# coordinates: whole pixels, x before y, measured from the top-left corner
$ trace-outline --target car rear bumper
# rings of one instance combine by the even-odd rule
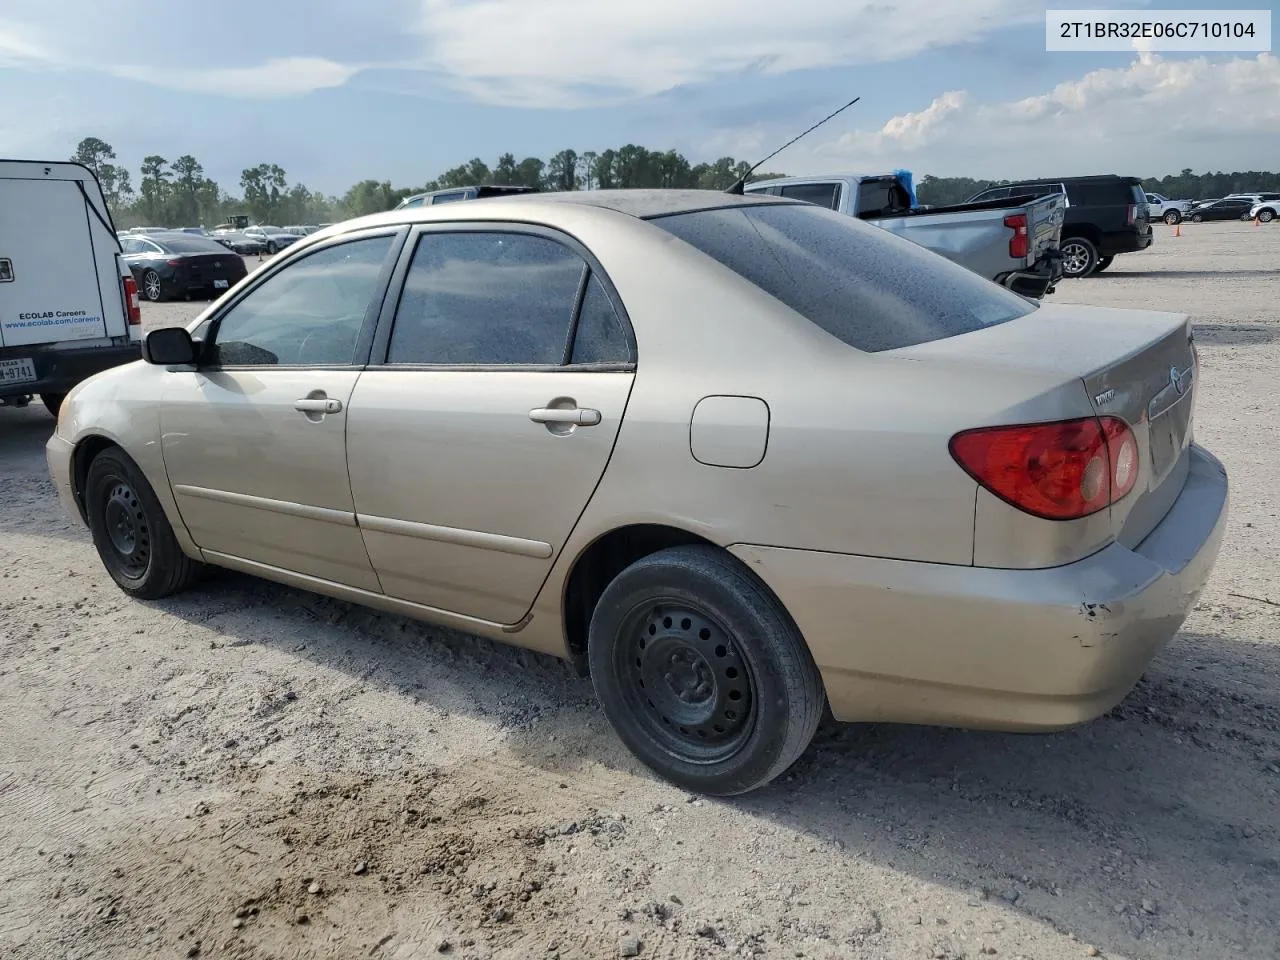
[[[37,377],[35,381],[0,384],[0,397],[31,395],[64,394],[81,381],[98,372],[141,359],[140,341],[116,338],[108,344],[98,340],[96,346],[62,345],[40,345],[0,348],[0,359],[30,358],[33,362]]]
[[[740,544],[731,549],[772,587],[803,632],[823,677],[833,714],[844,721],[887,721],[1026,731],[1062,729],[1097,717],[1125,697],[1159,650],[1175,635],[1207,580],[1220,546],[1228,509],[1228,481],[1222,465],[1206,451],[1193,446],[1186,485],[1160,524],[1132,551],[1115,542],[1089,558],[1065,566],[1036,570],[1008,570],[899,561]]]

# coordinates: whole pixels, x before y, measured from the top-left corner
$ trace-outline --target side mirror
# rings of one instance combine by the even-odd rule
[[[196,350],[194,342],[186,329],[181,327],[155,329],[146,334],[143,343],[142,356],[148,363],[167,366],[193,364],[196,360]]]

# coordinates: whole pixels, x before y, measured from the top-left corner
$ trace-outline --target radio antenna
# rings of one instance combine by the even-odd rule
[[[731,186],[724,192],[735,195],[743,195],[745,186],[751,174],[766,162],[813,131],[861,100],[860,96],[853,99],[787,142],[751,167]]]

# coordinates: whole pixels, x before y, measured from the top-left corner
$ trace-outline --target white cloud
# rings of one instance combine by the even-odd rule
[[[1035,96],[1002,102],[978,102],[963,91],[944,92],[921,110],[895,117],[877,129],[851,131],[834,140],[793,148],[775,164],[790,171],[825,172],[904,166],[939,174],[1003,177],[1042,175],[1051,168],[1069,173],[1113,171],[1169,172],[1184,166],[1216,169],[1245,166],[1270,169],[1280,151],[1280,60],[1270,54],[1221,60],[1205,58],[1168,60],[1144,51],[1125,67],[1096,70]]]
[[[643,4],[612,0],[590,4],[575,0],[423,0],[419,29],[427,42],[427,59],[465,91],[482,100],[516,106],[576,106],[656,93],[750,69],[774,75],[804,69],[903,59],[929,48],[966,42],[1011,25],[1043,22],[1045,4],[1039,0],[909,0],[889,4],[880,0],[792,0],[784,7],[731,0],[647,0]]]
[[[243,97],[282,97],[299,95],[322,89],[341,86],[361,68],[320,58],[293,57],[273,60],[252,67],[204,69],[159,69],[143,66],[114,66],[108,71],[117,76],[154,83],[176,89]]]

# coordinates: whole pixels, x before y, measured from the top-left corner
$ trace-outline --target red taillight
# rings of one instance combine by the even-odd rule
[[[140,325],[142,321],[139,294],[135,279],[131,276],[125,276],[122,280],[127,322],[130,325]]]
[[[1004,217],[1003,224],[1014,231],[1014,235],[1009,242],[1009,253],[1012,258],[1020,259],[1026,257],[1029,251],[1029,242],[1027,220],[1026,214],[1015,214]]]
[[[166,261],[167,265],[176,267],[184,265],[184,261],[180,259],[170,259]]]
[[[1132,225],[1136,222],[1137,214],[1137,206],[1132,204],[1128,206],[1127,224]]]
[[[1088,418],[1059,422],[984,428],[962,432],[952,438],[949,449],[959,465],[986,489],[1017,508],[1040,518],[1059,520],[1075,519],[1096,513],[1130,493],[1137,479],[1139,463],[1137,442],[1127,423],[1115,417]]]

